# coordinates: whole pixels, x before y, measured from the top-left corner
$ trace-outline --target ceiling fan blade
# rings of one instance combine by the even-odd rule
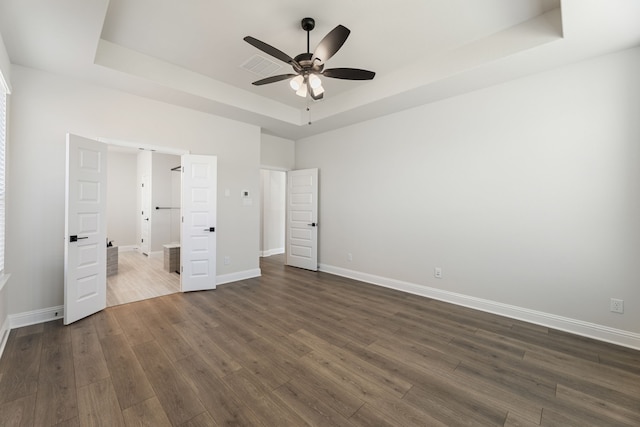
[[[314,51],[312,58],[312,62],[318,59],[322,63],[326,62],[330,58],[340,49],[346,40],[350,33],[349,29],[341,25],[338,25],[323,38]]]
[[[288,79],[296,76],[296,74],[284,74],[282,75],[278,75],[269,77],[256,81],[251,84],[255,85],[262,85],[276,82]]]
[[[340,79],[353,80],[370,80],[374,78],[375,72],[360,69],[350,68],[335,68],[329,69],[323,71],[322,75],[327,77]]]
[[[246,36],[243,40],[262,51],[286,63],[293,64],[298,64],[295,60],[285,53],[268,44],[261,41],[255,38],[250,36]]]

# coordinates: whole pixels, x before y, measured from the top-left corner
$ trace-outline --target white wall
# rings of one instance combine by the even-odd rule
[[[175,196],[174,194],[174,176],[179,174],[170,170],[174,167],[180,166],[180,157],[175,155],[153,152],[152,155],[152,195],[151,226],[151,252],[162,252],[164,244],[172,243],[172,233],[178,224],[180,211],[179,209],[166,209],[156,210],[156,207],[180,207],[180,203],[174,205]]]
[[[320,167],[320,263],[327,269],[349,274],[360,273],[416,285],[415,289],[460,294],[634,333],[640,333],[640,77],[640,48],[602,57],[298,141],[296,145],[296,168]],[[624,315],[609,312],[610,297],[624,299]],[[443,279],[434,279],[433,267],[443,268]],[[347,253],[353,253],[353,262],[347,262]]]
[[[137,246],[136,230],[139,217],[137,206],[137,199],[138,191],[136,174],[137,166],[137,153],[120,152],[108,150],[107,181],[107,238],[112,241],[115,246]]]
[[[10,313],[21,313],[63,305],[63,268],[65,133],[70,132],[89,137],[100,137],[189,150],[195,154],[218,155],[218,194],[230,188],[230,196],[218,199],[217,249],[218,275],[236,277],[258,272],[259,203],[243,207],[240,191],[246,189],[255,194],[259,191],[260,131],[257,127],[99,87],[84,82],[14,65],[11,73],[13,86],[9,161],[10,165],[8,195],[11,201],[7,214],[7,270],[13,274],[9,285]],[[232,259],[231,265],[224,265],[222,260],[225,255]]]
[[[172,198],[171,203],[171,207],[177,207],[181,208],[182,202],[182,177],[180,171],[171,171],[171,192]],[[181,234],[181,209],[172,209],[171,214],[172,218],[170,226],[170,238],[169,242],[180,242]],[[174,167],[180,165],[181,157],[176,157],[178,162]]]
[[[261,134],[261,165],[265,168],[269,169],[290,170],[294,169],[295,163],[295,142],[291,140],[278,137],[266,134]]]

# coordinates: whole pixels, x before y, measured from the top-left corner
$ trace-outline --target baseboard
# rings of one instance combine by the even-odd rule
[[[248,279],[262,276],[261,275],[261,271],[258,267],[257,269],[247,270],[223,275],[219,275],[216,277],[217,285],[220,285]]]
[[[135,245],[125,245],[121,246],[117,246],[118,248],[118,253],[123,252],[138,251],[139,247]]]
[[[1,337],[5,327],[9,330],[13,329],[63,318],[64,316],[64,305],[27,312],[9,315],[6,320],[2,330],[0,330],[0,337]],[[261,269],[255,269],[237,272],[224,275],[220,275],[216,277],[217,283],[219,285],[261,276]]]
[[[374,275],[324,264],[319,264],[319,270],[328,273],[361,281],[367,283],[385,287],[474,309],[528,322],[622,346],[640,350],[640,334],[583,321],[483,299]],[[16,328],[63,318],[64,314],[64,306],[58,306],[49,308],[11,315],[7,317],[0,330],[0,356],[6,342],[5,331]],[[217,284],[220,285],[262,276],[259,268],[217,276]]]
[[[523,321],[622,346],[640,350],[640,334],[608,327],[601,325],[556,315],[456,293],[451,292],[416,284],[378,276],[324,264],[319,264],[319,270],[328,273],[357,280],[368,283],[446,302]]]
[[[268,257],[273,255],[284,254],[285,252],[285,248],[277,248],[275,249],[270,249],[265,251],[261,251],[260,253],[260,257]]]
[[[10,315],[9,314],[10,326],[11,329],[32,325],[63,318],[64,316],[64,306],[57,306],[48,308]]]
[[[7,316],[4,321],[1,327],[0,328],[0,358],[2,357],[9,335],[11,329],[10,326],[10,321],[9,316]]]

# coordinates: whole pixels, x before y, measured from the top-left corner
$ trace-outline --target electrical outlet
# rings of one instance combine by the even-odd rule
[[[610,300],[610,311],[613,312],[622,314],[624,311],[624,301],[620,299],[616,299],[612,298]]]
[[[348,262],[352,262],[353,258],[351,253],[348,253],[347,256],[347,260]]]
[[[231,263],[231,258],[229,256],[225,256],[224,259],[224,265],[230,265]]]
[[[442,269],[439,267],[435,267],[434,270],[434,277],[438,279],[441,279],[442,277]]]

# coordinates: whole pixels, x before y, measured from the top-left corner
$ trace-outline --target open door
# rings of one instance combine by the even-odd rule
[[[308,169],[304,170],[297,170],[288,172],[287,194],[286,264],[292,266],[310,270],[317,271],[318,210],[318,169]]]
[[[107,151],[106,144],[67,133],[66,202],[65,221],[64,312],[64,324],[72,323],[106,308],[106,213]]]
[[[141,233],[140,252],[145,255],[149,255],[151,251],[150,242],[150,230],[151,226],[150,222],[152,213],[151,208],[151,193],[149,183],[149,178],[144,174],[141,179],[140,195],[141,205]]]
[[[212,289],[216,289],[216,232],[217,174],[217,157],[211,156],[184,154],[182,158],[182,218],[181,241],[181,288],[182,292]]]

